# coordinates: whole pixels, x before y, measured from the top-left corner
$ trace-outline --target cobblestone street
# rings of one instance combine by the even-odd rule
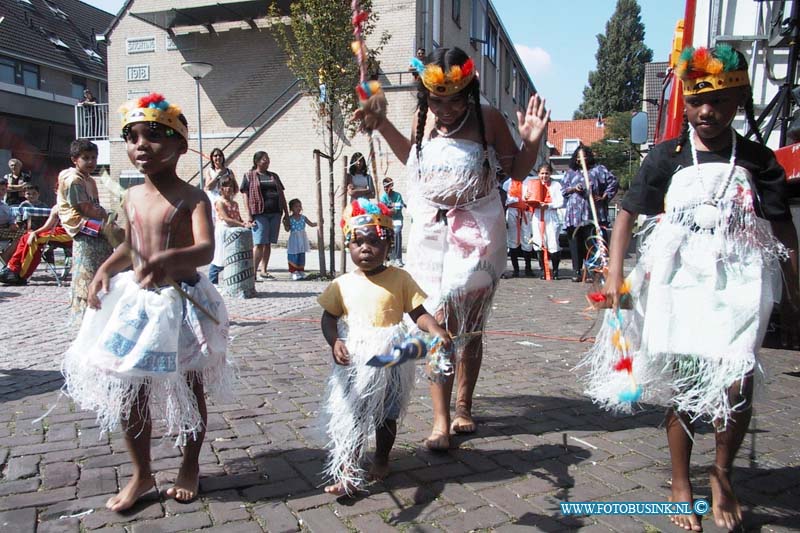
[[[241,371],[237,402],[230,405],[209,404],[208,434],[201,458],[201,496],[185,505],[162,496],[177,473],[181,452],[155,434],[152,458],[158,486],[129,512],[118,514],[106,510],[103,503],[127,482],[132,470],[121,434],[99,436],[93,413],[79,411],[65,397],[59,398],[61,356],[75,332],[63,330],[68,293],[40,269],[28,287],[0,287],[4,319],[0,335],[0,532],[169,532],[201,529],[208,532],[297,531],[561,531],[678,531],[665,516],[612,516],[564,517],[559,510],[558,501],[666,501],[669,495],[669,458],[661,408],[646,406],[634,417],[613,417],[598,410],[584,395],[573,368],[587,346],[578,340],[592,325],[593,317],[582,313],[586,286],[565,280],[549,282],[527,277],[501,281],[489,329],[475,406],[478,430],[474,435],[456,437],[450,453],[430,454],[420,443],[428,434],[431,412],[427,386],[420,372],[409,414],[403,422],[392,457],[390,477],[357,499],[335,499],[320,488],[326,439],[316,420],[332,360],[319,328],[320,311],[314,300],[326,283],[315,281],[291,282],[284,270],[278,281],[258,282],[258,298],[227,301],[232,320],[230,354]],[[751,530],[782,531],[800,530],[800,402],[800,359],[797,352],[766,349],[762,352],[769,374],[769,389],[756,403],[756,417],[738,459],[733,483],[746,507],[746,527]],[[700,426],[693,451],[695,497],[710,497],[707,471],[713,461],[714,435],[710,426]],[[718,531],[708,514],[703,522],[705,532]],[[55,409],[40,422],[32,423],[57,402]]]

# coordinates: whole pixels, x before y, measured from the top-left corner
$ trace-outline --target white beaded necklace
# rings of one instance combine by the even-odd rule
[[[690,125],[689,133],[691,152],[693,164],[696,169],[697,178],[702,188],[703,192],[708,197],[702,203],[695,208],[694,217],[694,222],[700,229],[712,229],[716,227],[720,216],[718,203],[722,198],[727,190],[732,180],[735,168],[735,162],[737,142],[737,137],[733,128],[730,129],[732,138],[731,147],[731,154],[726,174],[720,181],[716,189],[713,193],[709,193],[702,177],[702,173],[699,167],[695,138],[694,139],[695,131]]]
[[[442,132],[438,124],[436,126],[437,133],[441,136],[446,138],[451,136],[455,134],[463,128],[467,121],[470,115],[470,110],[468,109],[459,125],[454,129],[447,132]]]

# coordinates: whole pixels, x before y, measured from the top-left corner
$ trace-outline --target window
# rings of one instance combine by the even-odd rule
[[[580,139],[565,139],[563,142],[563,146],[562,155],[570,155],[579,147],[581,143]]]
[[[15,84],[15,61],[5,58],[0,57],[0,82],[11,84]]]
[[[83,91],[87,88],[87,83],[85,78],[77,76],[72,76],[71,89],[71,96],[74,98],[79,100],[83,98]]]
[[[453,22],[460,28],[461,26],[460,22],[461,6],[461,0],[452,0],[451,2],[452,18]]]
[[[68,20],[68,16],[57,6],[47,1],[45,1],[45,3],[52,13],[60,18],[64,20]]]
[[[508,47],[504,47],[504,59],[505,59],[503,67],[503,80],[505,92],[509,93],[511,84],[512,66],[512,62],[511,55],[509,51]]]
[[[89,48],[84,47],[84,52],[94,61],[99,63],[103,63],[103,61],[102,57],[98,53],[93,50]]]
[[[471,44],[477,48],[476,43],[481,43],[485,42],[486,18],[486,0],[472,0],[472,11],[470,35]]]
[[[442,29],[441,11],[442,7],[442,0],[433,0],[432,25],[432,40],[434,49],[438,48],[442,46],[442,37],[441,33]]]
[[[17,0],[17,3],[22,5],[30,9],[34,9],[34,7],[31,1],[29,0]]]
[[[25,87],[37,89],[39,88],[39,69],[38,65],[28,64],[30,63],[21,63],[21,75],[22,83]]]
[[[497,64],[497,43],[498,33],[497,26],[487,18],[486,37],[486,41],[484,45],[484,54],[493,64]]]
[[[56,46],[63,49],[69,50],[68,45],[61,40],[55,33],[51,32],[44,28],[40,27],[40,32],[47,37],[50,42]]]
[[[39,69],[38,65],[33,64],[5,57],[0,57],[0,81],[7,83],[25,86],[25,87],[39,89]]]
[[[512,98],[515,102],[518,100],[519,94],[518,96],[519,86],[518,82],[517,69],[515,65],[511,68],[511,79],[512,85],[511,92]]]

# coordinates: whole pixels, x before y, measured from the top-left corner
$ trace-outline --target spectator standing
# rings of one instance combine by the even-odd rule
[[[78,106],[84,107],[84,113],[83,117],[84,123],[84,129],[82,137],[89,138],[99,137],[97,130],[97,122],[96,109],[97,101],[90,89],[85,89],[83,92],[83,98],[78,102]]]
[[[227,179],[235,179],[235,175],[232,170],[227,167],[224,152],[219,148],[214,148],[211,152],[210,157],[211,163],[204,171],[205,177],[205,190],[211,201],[211,205],[214,206],[220,197],[221,182]],[[212,211],[212,216],[216,224],[216,211]]]
[[[604,231],[604,238],[607,238],[608,216],[608,203],[617,192],[618,180],[604,165],[597,164],[591,149],[580,145],[573,153],[569,165],[569,169],[561,183],[566,210],[565,217],[565,223],[570,239],[570,250],[574,274],[572,281],[577,282],[583,280],[583,263],[587,254],[587,241],[593,234],[593,224],[588,194],[592,194],[595,200],[599,222]],[[584,150],[586,164],[589,171],[589,179],[591,186],[591,191],[586,191],[585,180],[578,158],[579,150]]]
[[[259,265],[263,263],[263,269],[258,275],[265,279],[275,279],[268,271],[268,265],[271,253],[271,245],[277,243],[282,217],[288,217],[288,208],[284,193],[284,187],[278,175],[268,170],[270,162],[268,154],[263,151],[259,151],[254,154],[252,169],[245,174],[240,189],[245,198],[249,221],[253,223],[254,257],[254,268],[258,274]]]
[[[363,155],[356,151],[352,156],[348,174],[348,179],[346,187],[351,202],[359,198],[374,199],[376,195],[374,183],[372,177],[369,175],[366,161]]]
[[[402,232],[404,219],[402,211],[406,206],[400,193],[394,190],[393,179],[386,177],[383,181],[384,192],[381,196],[380,201],[392,210],[392,218],[394,226],[394,244],[393,249],[390,254],[390,259],[395,262],[397,266],[401,267],[405,266],[402,259]]]

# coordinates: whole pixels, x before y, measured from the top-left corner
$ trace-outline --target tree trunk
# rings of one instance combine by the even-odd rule
[[[321,177],[321,170],[320,153],[318,150],[314,150],[316,181],[317,215],[318,220],[317,237],[317,241],[319,258],[320,276],[325,276],[327,271],[325,261],[324,225],[323,215]]]
[[[349,199],[347,193],[348,171],[348,157],[343,155],[343,168],[342,193],[342,213],[343,215]],[[341,261],[341,273],[347,273],[347,267],[346,260],[348,251],[345,242],[344,236],[342,234],[340,259]]]
[[[330,265],[330,277],[333,278],[336,272],[335,261],[335,218],[334,181],[334,156],[333,152],[334,148],[333,141],[333,111],[329,108],[328,119],[328,151],[329,181],[329,196],[330,218],[330,234],[329,241],[330,247],[329,251]]]

